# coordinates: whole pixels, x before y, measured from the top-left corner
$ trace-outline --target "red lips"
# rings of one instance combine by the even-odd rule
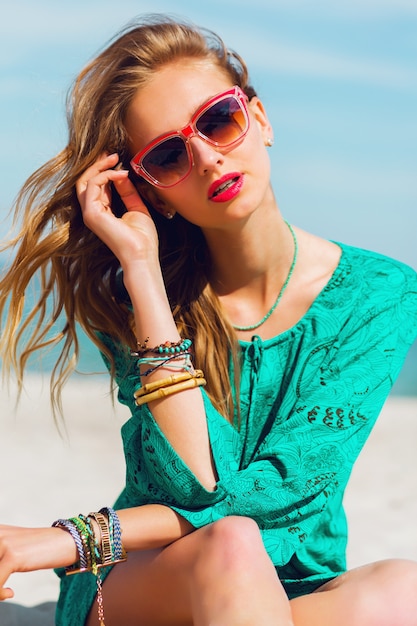
[[[208,198],[214,202],[226,202],[234,198],[240,191],[243,185],[244,178],[242,174],[238,172],[232,172],[223,176],[210,185],[208,192]]]

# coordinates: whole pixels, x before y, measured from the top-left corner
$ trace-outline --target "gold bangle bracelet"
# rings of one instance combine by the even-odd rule
[[[105,567],[110,567],[127,561],[127,555],[125,552],[125,556],[120,559],[96,564],[97,570]],[[69,567],[71,568],[66,568],[65,573],[68,576],[81,573],[88,572],[92,572],[92,567],[82,568],[75,568]]]
[[[169,386],[160,388],[155,391],[149,393],[139,397],[135,398],[135,402],[138,407],[144,404],[152,401],[172,395],[181,391],[205,385],[207,381],[203,378],[196,378],[194,377],[183,381]]]
[[[174,374],[168,377],[151,382],[146,384],[134,392],[134,397],[136,398],[141,397],[158,389],[164,387],[170,386],[179,382],[185,381],[194,378],[202,378],[204,375],[202,370],[196,370],[193,372],[186,372],[178,374]]]
[[[98,542],[101,546],[102,552],[102,558],[103,562],[108,561],[112,556],[112,550],[110,538],[110,533],[109,522],[107,518],[104,514],[100,513],[92,512],[87,516],[95,520],[100,530],[100,536]]]

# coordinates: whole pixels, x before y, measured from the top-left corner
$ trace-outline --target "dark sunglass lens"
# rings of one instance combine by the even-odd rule
[[[227,97],[212,106],[200,116],[197,121],[196,126],[199,132],[213,142],[219,145],[226,145],[232,143],[241,137],[246,132],[247,123],[245,115],[239,102],[233,97]]]
[[[142,167],[156,180],[167,185],[173,184],[179,179],[187,173],[189,166],[189,161],[185,143],[181,137],[173,137],[161,142],[146,154],[142,161]]]

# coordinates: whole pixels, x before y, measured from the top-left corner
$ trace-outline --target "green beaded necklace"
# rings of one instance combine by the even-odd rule
[[[294,243],[294,254],[292,262],[286,279],[274,303],[270,309],[265,315],[259,322],[252,325],[244,326],[232,325],[235,330],[242,331],[254,330],[260,326],[272,315],[279,303],[289,282],[295,268],[296,263],[298,254],[298,244],[296,236],[293,229],[291,225],[286,221],[286,223],[292,235]]]

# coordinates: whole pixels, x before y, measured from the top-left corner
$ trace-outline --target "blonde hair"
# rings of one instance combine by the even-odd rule
[[[128,301],[120,296],[120,268],[117,258],[84,224],[75,189],[76,180],[104,152],[118,152],[126,167],[130,158],[124,120],[129,105],[136,92],[157,69],[179,58],[206,59],[214,64],[251,97],[255,94],[248,82],[248,73],[242,58],[226,48],[222,40],[213,32],[157,15],[131,24],[98,55],[78,76],[67,98],[68,144],[63,151],[40,168],[27,180],[15,203],[15,223],[20,222],[20,233],[2,248],[16,251],[14,259],[0,282],[0,319],[4,318],[0,348],[5,372],[15,370],[20,386],[29,356],[45,346],[61,345],[61,350],[51,376],[51,397],[54,410],[61,411],[60,394],[64,383],[75,367],[79,356],[78,324],[107,357],[114,373],[114,357],[102,340],[101,333],[109,336],[121,346],[135,347],[132,312]],[[238,367],[237,341],[232,327],[222,316],[219,302],[209,283],[210,260],[202,231],[178,216],[169,223],[153,211],[160,238],[161,263],[170,302],[180,333],[194,341],[195,363],[206,372],[208,393],[219,412],[233,420],[234,407],[229,374],[231,352],[236,372]],[[39,276],[39,298],[28,316],[22,317],[28,285]],[[116,215],[126,210],[116,193],[112,205]],[[135,178],[138,189],[147,186]],[[62,331],[54,332],[58,323],[63,323]]]

